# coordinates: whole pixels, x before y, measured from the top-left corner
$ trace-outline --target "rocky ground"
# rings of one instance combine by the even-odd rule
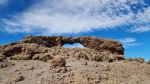
[[[75,58],[69,58],[65,60],[65,62],[66,64],[62,66],[56,65],[56,67],[53,67],[53,60],[44,61],[34,60],[9,60],[2,62],[0,62],[0,84],[149,84],[150,82],[150,64],[146,63],[147,62],[141,63],[136,61],[126,60],[111,62],[112,63],[107,62],[103,62],[89,61],[84,59],[80,59],[78,60]]]
[[[26,37],[22,40],[18,42],[4,45],[0,45],[0,84],[150,84],[150,61],[145,63],[143,58],[138,58],[134,59],[128,58],[129,59],[124,58],[124,49],[121,43],[121,42],[113,40],[94,37],[75,37],[51,36],[30,36]],[[63,48],[62,45],[66,43],[70,43],[70,44],[78,42],[80,43],[85,47],[83,48]]]

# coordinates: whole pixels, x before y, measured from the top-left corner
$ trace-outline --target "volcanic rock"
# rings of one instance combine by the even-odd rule
[[[150,64],[150,60],[146,63]]]
[[[53,60],[52,58],[51,65],[51,66],[55,68],[56,67],[65,67],[66,63],[65,59],[59,56],[56,56]]]
[[[16,82],[21,81],[25,78],[22,76],[17,75],[11,78],[12,80],[12,81]]]
[[[57,55],[61,55],[65,57],[63,58],[74,57],[78,59],[82,58],[86,60],[103,61],[108,61],[110,62],[114,60],[124,60],[124,49],[122,46],[121,42],[113,40],[108,39],[104,39],[96,37],[85,36],[81,37],[72,37],[54,36],[26,36],[28,37],[24,37],[23,40],[19,41],[19,42],[2,45],[0,47],[0,55],[2,55],[5,57],[12,57],[19,60],[32,60],[30,59],[37,60],[44,60],[44,61],[52,59]],[[75,43],[78,42],[82,44],[85,48],[64,48],[62,47],[63,45],[68,43],[71,44]]]
[[[109,52],[113,54],[119,54],[123,55],[124,53],[124,48],[122,46],[121,42],[113,40],[108,39],[104,39],[96,37],[85,36],[83,37],[73,37],[75,38],[71,37],[55,36],[27,36],[29,37],[24,37],[24,39],[18,43],[35,43],[39,45],[42,45],[48,47],[61,46],[68,43],[71,44],[79,42],[80,43],[85,47],[96,50],[101,52],[105,51]]]

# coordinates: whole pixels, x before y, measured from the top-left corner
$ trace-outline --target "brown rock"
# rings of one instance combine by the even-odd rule
[[[8,67],[8,65],[4,63],[2,63],[1,65],[0,63],[0,68],[4,68]]]
[[[142,58],[135,58],[134,61],[136,61],[140,63],[143,63],[144,61],[144,59]]]
[[[142,58],[128,58],[124,60],[131,61],[135,61],[141,63],[145,62],[144,61],[144,59]]]
[[[40,54],[36,54],[31,58],[34,60],[41,60],[46,61],[52,59],[52,56],[48,53],[42,53]]]
[[[17,75],[11,78],[11,80],[15,82],[18,82],[24,80],[24,77],[23,76],[19,76]]]
[[[133,61],[133,59],[131,58],[126,58],[127,61]]]
[[[21,57],[21,55],[16,58],[19,60],[27,60],[31,59],[31,56],[29,55],[22,55]]]
[[[101,77],[97,75],[96,78],[95,83],[100,83]]]
[[[87,65],[87,62],[85,60],[83,63],[82,61],[82,65]]]
[[[124,48],[122,46],[121,42],[113,40],[108,39],[104,39],[100,38],[87,36],[81,37],[73,37],[75,38],[71,37],[55,36],[33,36],[35,37],[31,36],[27,36],[29,37],[23,37],[25,38],[21,41],[19,42],[22,43],[34,43],[48,47],[61,46],[67,43],[72,44],[78,42],[80,43],[85,47],[99,51],[104,52],[102,51],[106,51],[113,54],[119,54],[123,55],[124,53]]]
[[[27,70],[31,70],[35,69],[35,66],[31,66],[26,69]]]
[[[52,58],[51,65],[51,66],[55,68],[56,67],[65,67],[66,63],[65,59],[59,56],[56,56],[53,60]]]
[[[150,64],[150,60],[146,63]]]
[[[82,58],[86,60],[103,61],[109,61],[111,58],[111,61],[116,60],[123,60],[124,58],[123,53],[124,55],[124,49],[122,46],[121,42],[115,41],[116,40],[105,39],[94,37],[85,36],[83,37],[72,37],[54,36],[30,36],[26,37],[23,37],[25,38],[21,41],[17,43],[13,43],[0,46],[0,54],[4,56],[5,57],[15,57],[20,60],[32,60],[30,59],[36,60],[36,59],[40,60],[44,60],[44,61],[52,59],[54,56],[59,55],[65,56],[65,58],[68,58],[70,56],[75,57],[78,59]],[[75,43],[78,42],[82,44],[85,48],[82,49],[78,48],[69,49],[65,48],[62,48],[62,44],[63,45],[67,43],[71,44]]]
[[[5,57],[5,55],[0,54],[0,62],[3,61],[4,61]]]
[[[61,72],[64,73],[68,71],[66,67],[61,67]]]

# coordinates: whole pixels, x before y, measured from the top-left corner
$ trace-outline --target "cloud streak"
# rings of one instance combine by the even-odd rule
[[[123,46],[126,48],[134,46],[137,46],[142,44],[144,43],[137,43],[136,40],[137,42],[136,38],[120,38],[122,39],[118,39],[121,43],[122,41]]]
[[[0,0],[0,5],[5,5],[8,1],[9,0]]]
[[[36,3],[30,7],[25,11],[19,14],[12,16],[11,20],[9,19],[3,19],[2,22],[4,30],[10,33],[37,33],[49,35],[58,34],[75,34],[85,32],[89,32],[94,30],[113,29],[114,29],[121,26],[128,25],[137,25],[143,29],[141,25],[149,24],[150,22],[150,6],[146,7],[147,4],[142,0],[92,0],[43,0]],[[132,32],[136,32],[135,28],[132,28]],[[138,6],[139,5],[142,7],[138,8]]]
[[[150,31],[150,25],[147,27],[143,27],[132,29],[131,32],[138,32],[136,33],[148,32]]]

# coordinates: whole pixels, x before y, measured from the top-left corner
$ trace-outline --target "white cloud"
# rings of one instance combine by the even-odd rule
[[[118,26],[126,25],[131,24],[140,24],[138,25],[145,23],[150,22],[150,16],[149,12],[150,8],[145,8],[145,10],[143,6],[144,12],[142,12],[141,13],[140,8],[138,13],[134,13],[131,9],[131,5],[135,4],[139,4],[143,5],[145,4],[143,0],[110,0],[61,0],[43,0],[38,2],[32,6],[27,10],[19,14],[15,15],[14,15],[12,19],[4,19],[2,20],[5,25],[4,30],[10,33],[16,33],[21,32],[30,33],[39,32],[42,34],[62,34],[69,33],[74,34],[84,32],[88,32],[97,29],[105,29],[114,28]]]
[[[142,9],[145,11],[143,12],[139,12],[136,16],[135,18],[137,19],[134,21],[134,25],[135,24],[137,25],[135,26],[131,29],[130,28],[130,32],[135,32],[139,33],[146,32],[150,31],[150,7],[149,7],[145,9],[146,8]]]
[[[137,40],[134,38],[123,38],[118,40],[121,41],[123,44],[135,42]]]
[[[9,0],[0,0],[0,5],[5,5],[8,1]]]
[[[85,47],[81,44],[79,43],[76,43],[72,44],[64,44],[63,47],[66,48],[83,48]]]
[[[148,27],[143,27],[132,29],[131,32],[135,32],[139,33],[144,32],[149,32],[150,30],[150,26]]]
[[[129,44],[124,44],[125,49],[126,48],[134,46],[137,46],[142,44],[144,43],[127,43]]]
[[[120,38],[122,39],[118,39],[121,43],[122,41],[123,46],[126,48],[134,46],[141,45],[143,43],[138,43],[136,39],[137,38]]]

